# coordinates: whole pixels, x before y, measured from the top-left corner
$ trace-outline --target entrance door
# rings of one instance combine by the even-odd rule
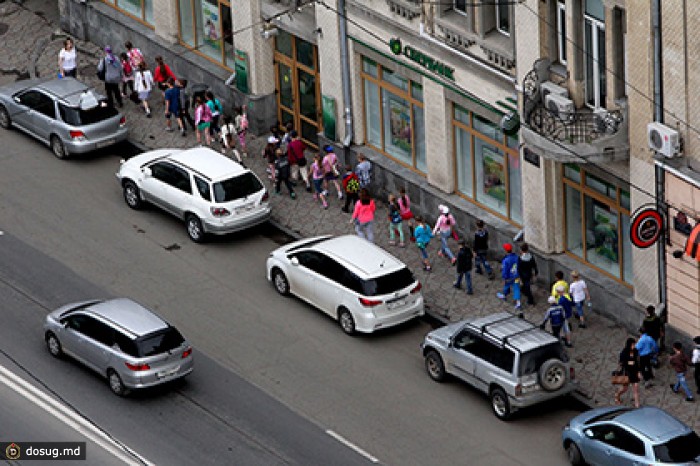
[[[282,126],[291,121],[305,142],[315,148],[318,147],[317,133],[321,131],[322,120],[317,47],[310,43],[281,30],[275,41],[275,59],[278,114],[278,121]]]

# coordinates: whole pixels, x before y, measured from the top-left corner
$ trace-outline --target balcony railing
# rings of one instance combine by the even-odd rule
[[[416,0],[386,0],[391,12],[403,17],[409,20],[413,19],[421,14],[421,8],[420,3]]]

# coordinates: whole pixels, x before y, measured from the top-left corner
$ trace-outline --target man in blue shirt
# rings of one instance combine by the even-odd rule
[[[563,307],[557,303],[557,299],[551,296],[548,299],[550,306],[547,311],[541,324],[540,323],[540,328],[544,330],[547,321],[550,321],[553,335],[558,339],[560,338],[560,334],[563,327],[566,326],[566,322]],[[565,346],[569,347],[572,346],[567,335]]]
[[[172,77],[167,79],[166,86],[167,88],[165,92],[165,107],[166,129],[168,132],[172,131],[171,122],[171,118],[175,119],[182,136],[186,135],[181,116],[180,115],[180,88],[174,86],[175,82]]]
[[[658,352],[659,348],[655,340],[648,333],[645,327],[641,327],[640,330],[641,335],[635,346],[639,353],[640,359],[640,368],[645,384],[645,388],[649,388],[653,385],[651,381],[654,377],[652,369],[652,359]]]

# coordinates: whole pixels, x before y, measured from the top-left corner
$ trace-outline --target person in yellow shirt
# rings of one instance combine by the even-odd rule
[[[558,299],[559,297],[557,291],[558,286],[562,286],[565,288],[565,292],[562,294],[569,300],[571,300],[569,293],[569,287],[568,283],[564,279],[564,273],[561,271],[556,271],[555,276],[556,280],[552,287],[551,292],[551,296],[552,296]]]

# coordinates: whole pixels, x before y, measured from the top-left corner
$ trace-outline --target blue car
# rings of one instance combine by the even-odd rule
[[[574,418],[565,426],[562,435],[563,445],[572,466],[589,464],[598,466],[611,465],[617,466],[634,465],[700,465],[700,438],[693,430],[671,415],[656,407],[644,407],[636,409],[615,406],[590,410]]]

